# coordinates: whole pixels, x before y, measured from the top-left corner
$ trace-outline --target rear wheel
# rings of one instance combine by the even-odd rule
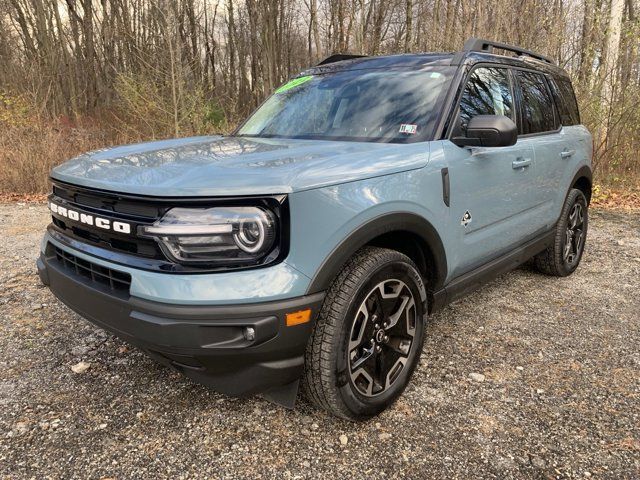
[[[557,224],[554,243],[544,251],[535,257],[535,266],[543,273],[555,276],[567,276],[574,272],[580,262],[584,249],[588,225],[588,202],[583,192],[577,189],[571,189],[565,201],[560,219]]]
[[[347,263],[330,288],[307,347],[303,388],[308,398],[318,406],[338,416],[353,420],[365,419],[381,412],[397,399],[406,386],[417,363],[422,348],[426,307],[426,293],[422,278],[413,262],[406,256],[396,251],[374,247],[364,247]]]

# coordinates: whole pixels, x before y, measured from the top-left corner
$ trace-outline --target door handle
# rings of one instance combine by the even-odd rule
[[[560,156],[562,159],[569,158],[575,154],[575,150],[565,150],[560,153]]]
[[[531,158],[518,157],[515,161],[512,162],[512,168],[515,169],[519,169],[524,168],[530,166],[532,162]]]

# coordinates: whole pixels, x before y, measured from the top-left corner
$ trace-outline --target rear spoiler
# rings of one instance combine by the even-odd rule
[[[335,54],[326,58],[315,66],[320,66],[347,60],[358,58],[363,58],[367,55],[344,54]]]

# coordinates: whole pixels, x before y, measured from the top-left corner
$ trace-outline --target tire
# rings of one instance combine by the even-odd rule
[[[305,353],[305,370],[302,381],[303,391],[308,399],[317,406],[337,416],[351,420],[363,420],[379,414],[396,400],[404,390],[418,362],[422,348],[427,307],[427,297],[423,279],[414,263],[406,256],[396,251],[377,247],[364,247],[350,259],[332,283],[313,330]]]
[[[553,244],[534,258],[535,267],[541,272],[548,275],[562,277],[570,275],[575,271],[579,264],[583,253],[587,235],[588,225],[588,202],[583,192],[577,189],[571,189],[565,201],[560,218],[556,225],[556,230]]]

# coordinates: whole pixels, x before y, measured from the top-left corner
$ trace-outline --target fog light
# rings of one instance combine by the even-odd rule
[[[252,341],[255,340],[256,335],[255,333],[255,329],[252,327],[245,327],[243,331],[244,338],[248,341]]]

